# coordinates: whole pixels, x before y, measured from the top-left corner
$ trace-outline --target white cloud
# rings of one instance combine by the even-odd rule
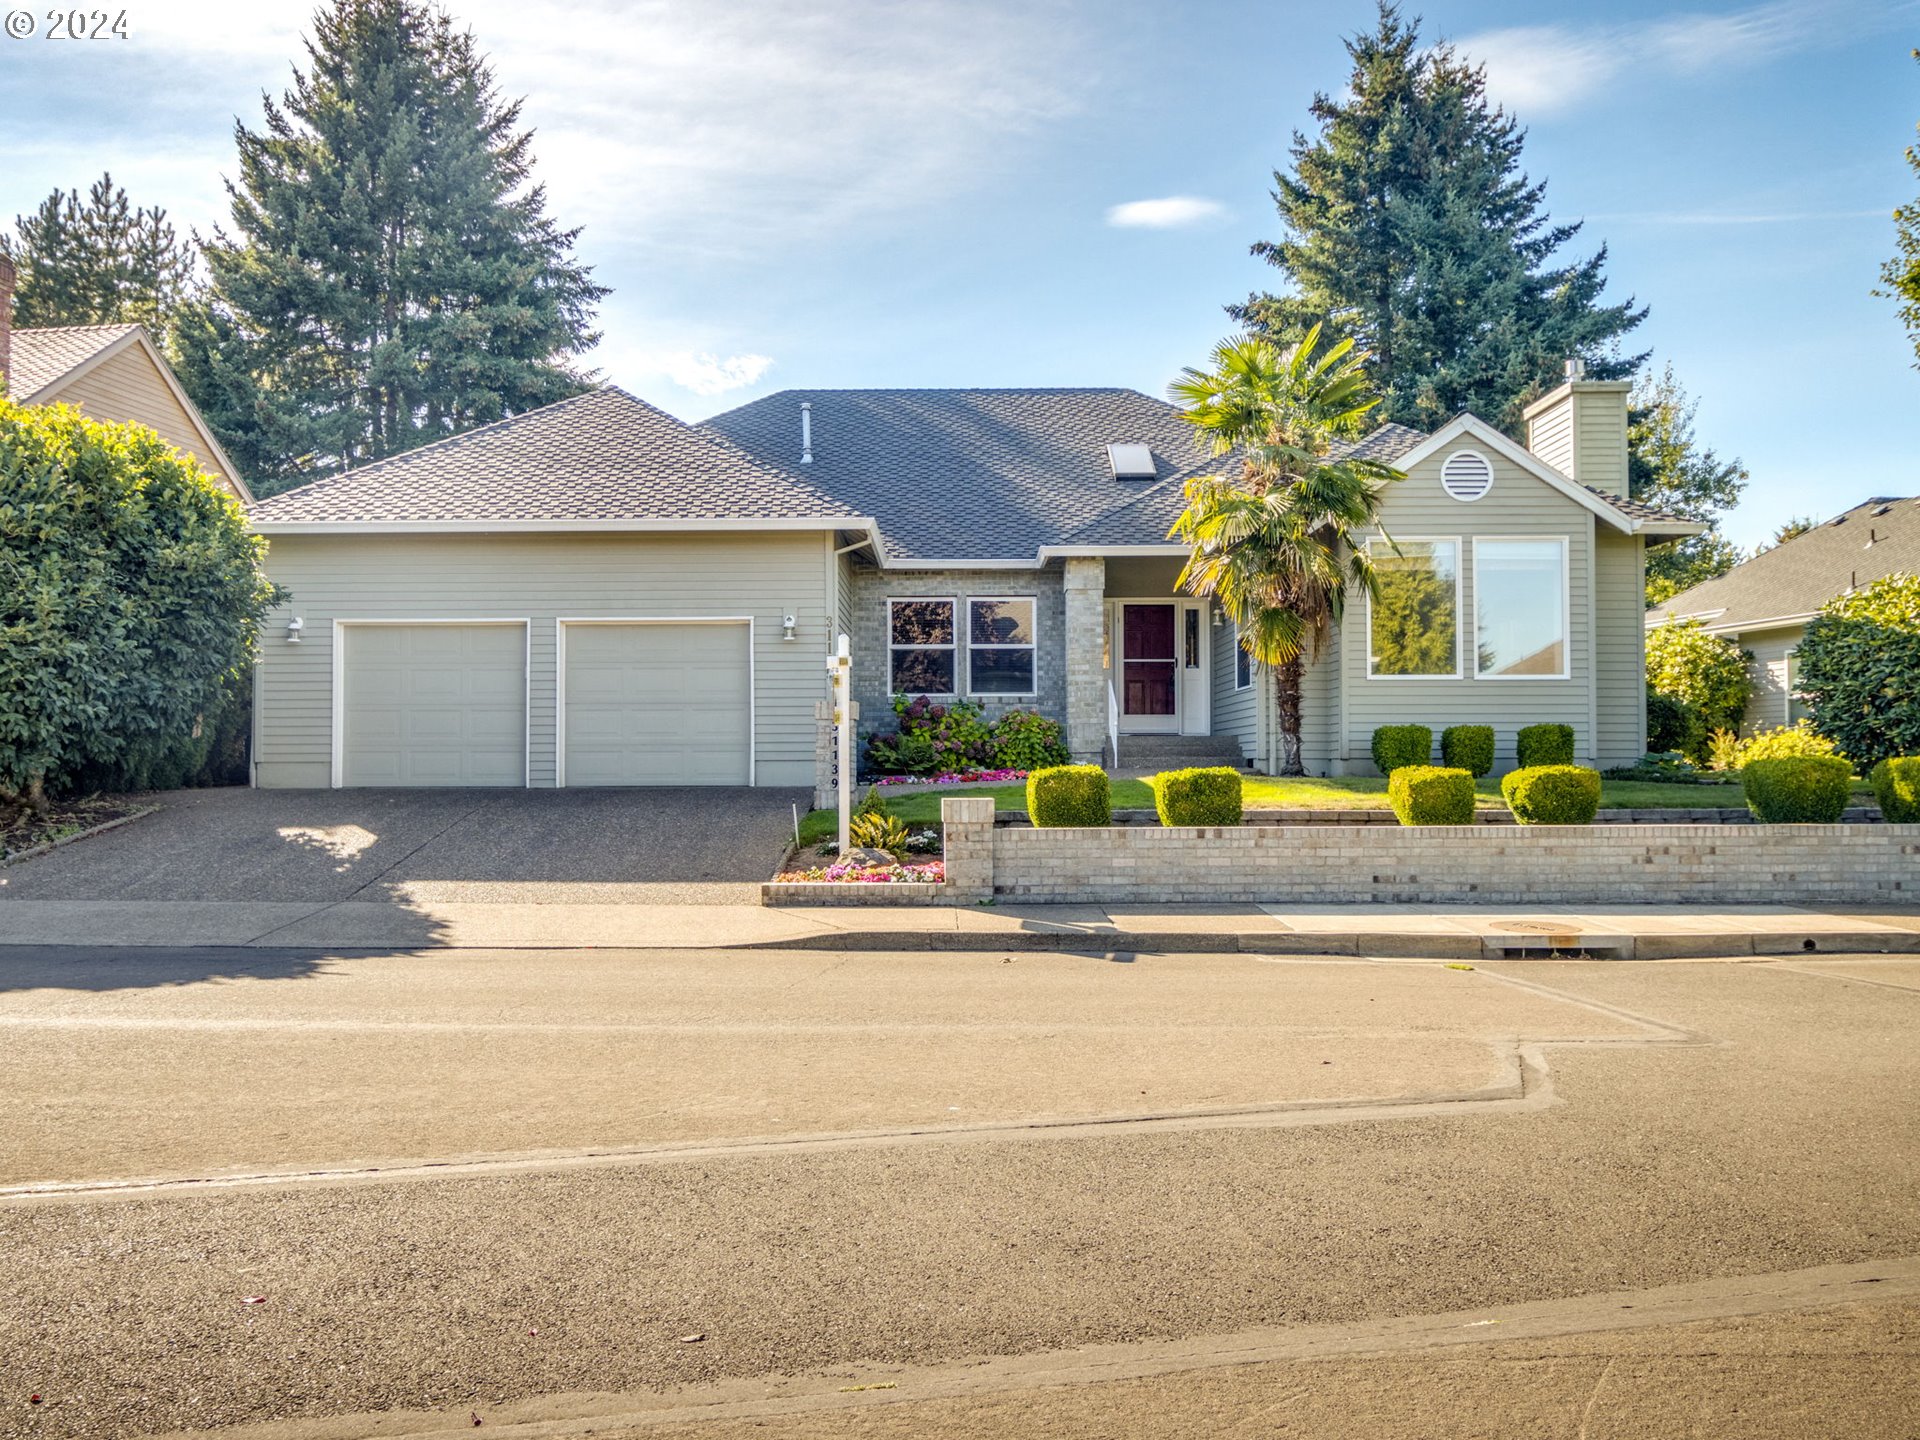
[[[1883,29],[1899,11],[1912,11],[1911,0],[1892,6],[1870,0],[1779,0],[1728,14],[1681,13],[1656,21],[1608,24],[1554,24],[1501,28],[1466,37],[1456,42],[1461,52],[1486,65],[1489,96],[1523,118],[1570,110],[1634,78],[1669,79],[1759,64],[1783,55],[1845,43],[1859,35]]]
[[[1125,228],[1146,228],[1163,229],[1190,226],[1217,218],[1225,213],[1225,209],[1219,202],[1195,196],[1172,196],[1127,202],[1113,206],[1107,211],[1106,220],[1110,226]]]
[[[687,350],[642,352],[613,362],[623,371],[629,369],[643,375],[663,377],[694,395],[708,397],[751,386],[761,378],[773,364],[771,357],[752,353],[725,355]]]

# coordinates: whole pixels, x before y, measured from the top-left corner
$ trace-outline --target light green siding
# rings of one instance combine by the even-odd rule
[[[1791,723],[1790,698],[1790,655],[1805,634],[1804,624],[1743,633],[1727,637],[1750,653],[1749,669],[1752,684],[1741,730],[1749,734]]]
[[[831,535],[810,532],[754,534],[284,535],[271,537],[267,570],[292,596],[266,624],[257,681],[256,782],[264,786],[327,786],[332,776],[334,621],[360,619],[508,619],[529,621],[529,783],[544,788],[555,784],[556,621],[567,618],[751,617],[753,623],[755,776],[760,785],[810,785],[813,778],[814,703],[825,695],[825,667],[837,601],[831,590]],[[285,621],[296,614],[305,621],[302,644],[285,644]],[[781,619],[788,612],[798,617],[797,639],[783,641]]]
[[[1641,537],[1624,535],[1601,523],[1596,529],[1595,602],[1598,641],[1595,696],[1598,732],[1598,762],[1604,766],[1626,765],[1646,753],[1644,691],[1645,549]]]
[[[1594,515],[1589,509],[1502,456],[1464,437],[1458,444],[1413,466],[1404,482],[1389,486],[1383,508],[1383,529],[1396,540],[1450,539],[1459,541],[1462,678],[1373,678],[1368,675],[1369,606],[1363,594],[1350,600],[1332,664],[1339,685],[1334,704],[1339,723],[1330,763],[1339,773],[1371,773],[1370,739],[1377,726],[1399,723],[1424,723],[1437,732],[1452,724],[1494,725],[1502,766],[1511,766],[1517,729],[1530,723],[1562,722],[1575,728],[1577,756],[1590,760],[1596,753],[1594,626],[1596,576]],[[1568,564],[1566,595],[1570,677],[1565,679],[1474,678],[1475,611],[1474,549],[1477,539],[1500,536],[1565,540]],[[1476,448],[1490,460],[1494,473],[1493,487],[1477,502],[1454,501],[1440,486],[1440,470],[1449,453]]]
[[[1228,622],[1213,628],[1211,687],[1212,718],[1211,733],[1217,736],[1232,736],[1238,740],[1246,760],[1260,770],[1267,767],[1261,745],[1259,699],[1262,677],[1256,666],[1252,668],[1248,688],[1236,689],[1238,647],[1234,627]]]

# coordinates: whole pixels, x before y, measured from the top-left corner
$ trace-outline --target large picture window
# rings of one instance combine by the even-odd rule
[[[889,601],[890,689],[893,694],[956,695],[956,668],[955,601],[948,599],[922,599],[897,599]]]
[[[1029,695],[1035,693],[1035,602],[1032,598],[976,599],[968,600],[968,693],[976,695]]]
[[[1369,543],[1368,552],[1378,578],[1378,592],[1369,602],[1369,675],[1375,677],[1422,678],[1457,678],[1461,672],[1459,641],[1459,541],[1451,539],[1402,539],[1394,543],[1379,539]]]
[[[1476,673],[1480,678],[1565,679],[1570,675],[1567,603],[1567,545],[1563,539],[1479,539],[1475,541],[1474,574],[1477,622]]]

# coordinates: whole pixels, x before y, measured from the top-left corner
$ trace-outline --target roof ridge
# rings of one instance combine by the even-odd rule
[[[15,338],[25,335],[77,334],[95,332],[136,330],[146,328],[142,322],[112,322],[86,325],[14,327],[11,332]]]

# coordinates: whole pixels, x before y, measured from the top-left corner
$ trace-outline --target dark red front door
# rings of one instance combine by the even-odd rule
[[[1173,717],[1177,711],[1178,658],[1176,648],[1176,606],[1171,604],[1127,604],[1122,607],[1122,714],[1135,717]]]

